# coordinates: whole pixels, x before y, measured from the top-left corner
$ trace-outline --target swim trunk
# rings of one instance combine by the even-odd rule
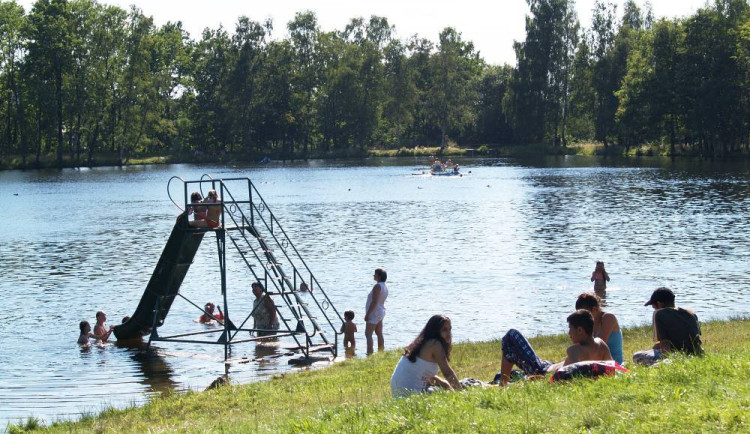
[[[210,228],[216,228],[220,225],[219,222],[214,221],[209,219],[205,219],[206,223],[206,225]]]
[[[526,338],[517,329],[511,329],[502,337],[502,347],[503,357],[517,366],[527,375],[545,375],[548,367],[552,365],[551,361],[542,360],[538,357]]]

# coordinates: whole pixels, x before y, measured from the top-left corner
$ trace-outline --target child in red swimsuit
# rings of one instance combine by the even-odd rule
[[[195,207],[196,218],[189,225],[193,227],[210,228],[216,228],[220,226],[220,219],[222,208],[220,205],[222,201],[218,199],[218,197],[216,190],[210,190],[205,199],[200,203],[205,204],[219,204],[216,206],[203,206],[199,208],[205,209],[205,214],[201,220],[198,219],[198,207]]]
[[[211,323],[214,321],[214,317],[221,324],[224,318],[220,308],[218,312],[214,314],[215,307],[213,303],[209,302],[204,306],[205,313],[199,317],[199,322],[204,323]]]
[[[207,206],[207,214],[205,220],[207,227],[212,228],[216,228],[220,226],[221,206]],[[216,190],[210,190],[205,198],[204,203],[221,204],[221,200],[218,199],[218,195]]]

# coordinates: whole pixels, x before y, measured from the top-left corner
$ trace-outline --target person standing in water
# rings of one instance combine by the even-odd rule
[[[90,341],[90,339],[96,339],[95,335],[91,332],[91,327],[88,321],[81,321],[79,325],[80,330],[80,334],[77,343],[83,345],[87,345]]]
[[[93,332],[95,337],[103,342],[107,342],[108,339],[114,329],[114,326],[107,327],[106,322],[106,314],[102,311],[98,311],[96,314],[96,323]]]
[[[366,313],[364,319],[366,323],[366,327],[365,331],[367,346],[367,355],[374,353],[374,347],[372,335],[374,331],[378,341],[378,351],[384,351],[383,325],[383,321],[386,311],[384,304],[388,296],[388,289],[386,285],[387,273],[383,268],[377,268],[374,273],[374,279],[377,283],[373,287],[368,295],[366,303]]]
[[[592,273],[591,280],[594,284],[594,291],[598,294],[606,292],[606,282],[611,281],[605,269],[603,261],[597,261],[594,272]]]

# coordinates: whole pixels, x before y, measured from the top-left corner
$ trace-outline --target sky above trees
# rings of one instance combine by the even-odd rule
[[[315,11],[322,31],[342,30],[352,18],[376,15],[386,17],[391,25],[395,25],[397,38],[405,39],[416,34],[434,41],[445,27],[453,27],[462,34],[463,39],[473,42],[481,57],[490,64],[516,63],[513,40],[523,40],[525,36],[524,17],[530,12],[525,0],[450,0],[282,0],[258,2],[250,2],[243,0],[106,0],[99,3],[116,5],[128,10],[130,5],[136,5],[147,16],[153,16],[156,25],[161,25],[169,21],[182,21],[184,27],[194,39],[199,39],[203,29],[207,27],[216,28],[221,25],[232,33],[239,16],[244,15],[256,21],[263,21],[270,16],[274,23],[273,39],[284,39],[287,35],[286,24],[293,19],[296,12],[306,10]],[[682,17],[690,15],[705,4],[705,0],[652,0],[651,4],[655,17]],[[595,0],[577,0],[576,8],[582,27],[589,27]],[[34,0],[18,0],[28,13]],[[618,13],[622,13],[622,2],[618,2]]]

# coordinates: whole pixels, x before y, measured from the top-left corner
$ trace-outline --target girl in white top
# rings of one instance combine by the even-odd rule
[[[375,332],[378,340],[378,351],[384,350],[384,343],[382,325],[385,314],[385,309],[384,304],[388,296],[388,290],[385,283],[387,279],[387,272],[383,269],[379,268],[374,271],[374,279],[377,283],[373,287],[367,298],[366,307],[366,313],[364,319],[366,323],[366,327],[365,331],[367,344],[367,354],[373,354],[373,344],[372,333]]]
[[[458,390],[463,389],[449,363],[452,346],[451,323],[448,317],[441,315],[434,315],[428,321],[424,328],[418,336],[405,350],[392,375],[391,382],[392,397],[401,397],[417,392],[423,392],[430,385],[442,387],[449,390]],[[439,368],[446,380],[436,376]]]

